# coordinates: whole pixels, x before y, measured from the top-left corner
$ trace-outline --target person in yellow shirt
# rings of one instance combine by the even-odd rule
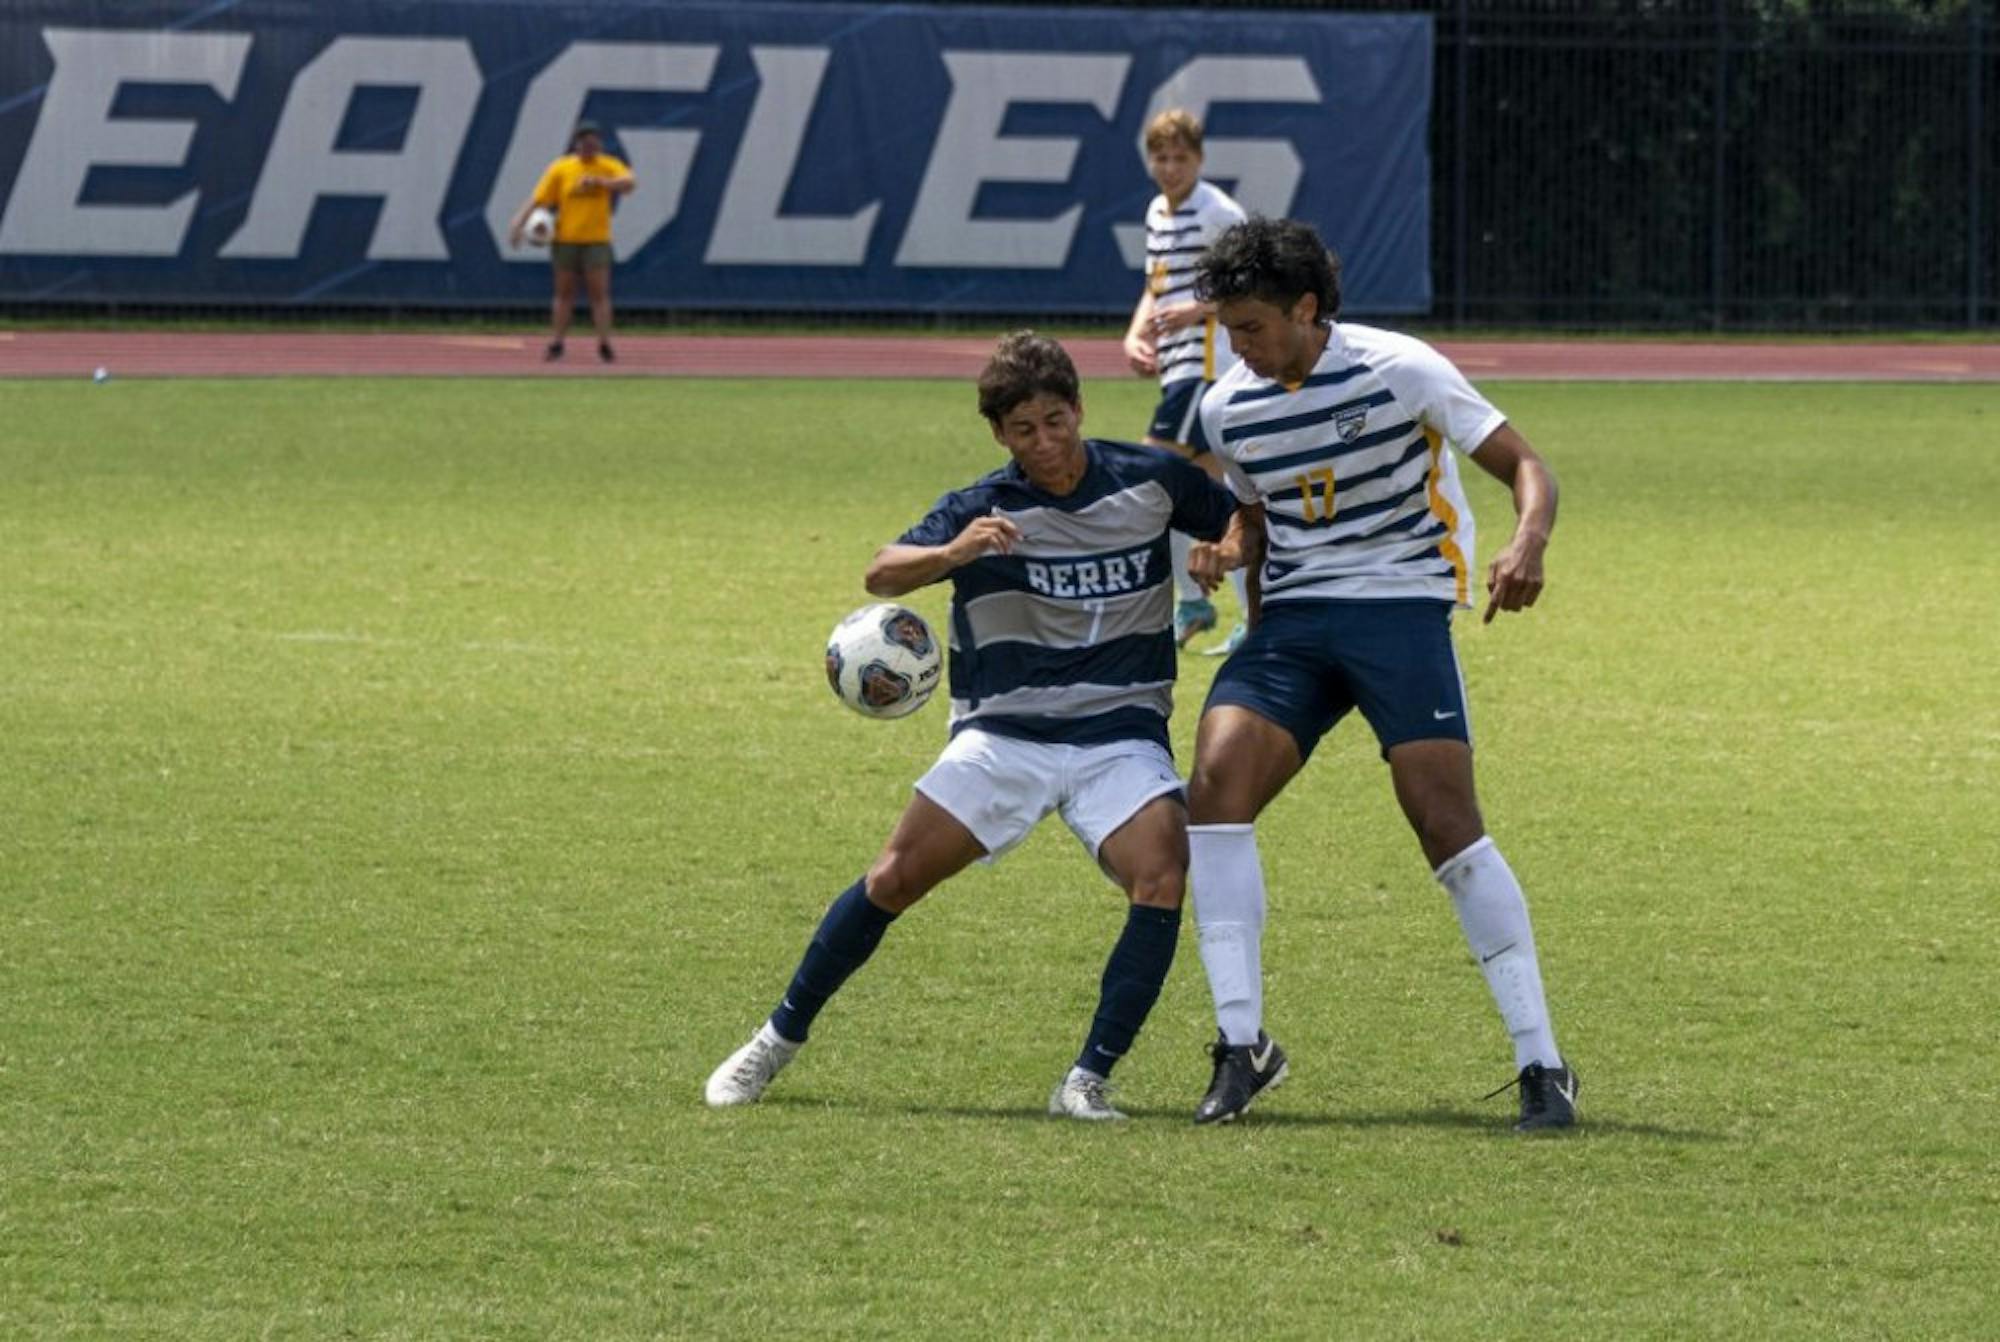
[[[556,224],[551,249],[554,289],[551,312],[552,334],[544,356],[549,361],[561,359],[580,277],[588,297],[601,360],[608,363],[616,358],[610,340],[612,316],[610,285],[613,198],[632,192],[637,182],[627,164],[604,151],[602,129],[593,121],[578,122],[570,140],[570,151],[549,165],[531,196],[520,207],[509,226],[509,246],[519,247],[529,215],[538,205],[555,211]]]

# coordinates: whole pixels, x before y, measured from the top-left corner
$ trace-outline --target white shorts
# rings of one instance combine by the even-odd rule
[[[1184,791],[1169,753],[1155,742],[1123,741],[1095,746],[1072,746],[1028,741],[969,728],[955,736],[930,770],[915,783],[915,789],[963,824],[987,851],[988,862],[1021,841],[1054,809],[1095,859],[1102,842],[1155,798]]]

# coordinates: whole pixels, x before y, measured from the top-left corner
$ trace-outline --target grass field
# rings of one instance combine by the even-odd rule
[[[1058,827],[947,888],[898,924],[761,1107],[711,1114],[700,1083],[770,1007],[827,900],[862,870],[943,733],[941,708],[889,725],[845,714],[825,691],[819,649],[874,547],[998,458],[963,387],[944,384],[267,382],[8,384],[0,488],[0,1336],[205,1338],[1045,1337],[1991,1337],[2000,1326],[1994,990],[1998,974],[2000,564],[1985,529],[2000,498],[2000,387],[1498,385],[1488,389],[1556,465],[1566,490],[1546,601],[1529,616],[1462,626],[1489,821],[1528,889],[1562,1044],[1582,1069],[1585,1126],[1566,1140],[1512,1138],[1506,1040],[1361,726],[1344,726],[1261,827],[1272,892],[1268,1018],[1294,1058],[1293,1081],[1240,1126],[1192,1129],[1212,1023],[1192,937],[1120,1081],[1135,1122],[1106,1131],[1041,1118],[1048,1089],[1078,1047],[1122,904]],[[1089,428],[1132,433],[1148,407],[1140,384],[1087,388]],[[1212,661],[1191,658],[1180,702],[1182,761]],[[1490,554],[1508,509],[1484,479],[1472,483]]]

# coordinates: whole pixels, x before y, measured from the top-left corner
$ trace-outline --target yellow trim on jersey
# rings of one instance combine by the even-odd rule
[[[1204,319],[1204,329],[1203,376],[1204,380],[1212,382],[1215,378],[1216,317],[1211,316]]]
[[[1456,604],[1466,605],[1469,585],[1468,563],[1455,538],[1459,523],[1456,511],[1443,496],[1440,489],[1443,444],[1439,434],[1427,426],[1422,430],[1429,449],[1431,464],[1427,480],[1427,497],[1430,510],[1445,526],[1446,534],[1438,543],[1439,552],[1452,565],[1455,576]]]

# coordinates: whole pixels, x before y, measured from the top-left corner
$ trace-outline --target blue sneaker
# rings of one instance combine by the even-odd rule
[[[1243,643],[1247,635],[1247,628],[1244,623],[1238,622],[1225,640],[1204,650],[1202,655],[1209,657],[1226,657],[1234,653]]]
[[[1184,647],[1199,633],[1215,628],[1218,622],[1216,612],[1212,603],[1205,599],[1181,600],[1177,606],[1174,617],[1174,635],[1177,646]]]

